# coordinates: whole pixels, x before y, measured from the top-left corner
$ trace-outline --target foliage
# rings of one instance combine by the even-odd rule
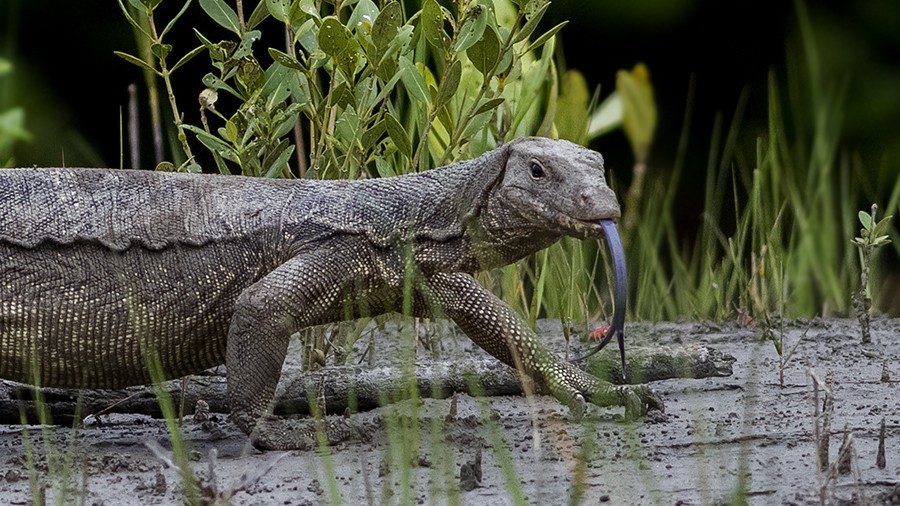
[[[231,36],[218,42],[195,30],[200,46],[188,52],[169,69],[165,59],[174,49],[162,40],[190,3],[157,35],[154,18],[158,0],[131,0],[131,6],[140,6],[139,14],[149,20],[149,31],[122,6],[133,25],[153,44],[153,63],[121,52],[119,56],[163,78],[204,50],[209,56],[213,70],[202,78],[207,89],[200,95],[202,126],[177,123],[178,129],[192,133],[211,153],[220,172],[275,177],[306,176],[307,165],[318,178],[389,176],[422,170],[478,155],[513,137],[550,131],[551,118],[540,117],[549,97],[554,35],[565,22],[530,40],[550,3],[536,0],[514,4],[484,0],[459,0],[451,10],[429,0],[413,16],[407,16],[400,2],[335,2],[333,6],[309,0],[259,2],[246,20],[239,1],[236,9],[223,0],[202,0],[199,7]],[[286,47],[258,48],[263,37],[262,23],[271,17],[280,23],[291,39]],[[238,106],[229,114],[217,107],[223,93],[235,98]],[[288,163],[296,153],[299,162],[294,169]],[[188,142],[183,140],[185,154],[191,159]],[[181,118],[173,99],[174,117]]]
[[[15,142],[30,139],[31,136],[25,127],[25,110],[21,107],[11,107],[3,110],[4,104],[0,102],[0,167],[12,166],[14,162],[12,153]],[[14,69],[11,61],[0,57],[0,97],[5,96],[2,92],[5,86],[10,86],[10,81],[3,81],[9,79]]]

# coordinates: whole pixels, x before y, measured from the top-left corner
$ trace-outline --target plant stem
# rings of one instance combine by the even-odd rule
[[[451,134],[448,144],[436,166],[440,166],[444,165],[448,162],[448,158],[454,148],[459,142],[462,134],[467,126],[480,102],[489,88],[492,80],[496,72],[506,53],[511,50],[513,42],[517,33],[524,15],[522,12],[519,12],[513,24],[513,29],[500,49],[497,60],[487,74],[483,76],[483,82],[474,100],[466,112],[459,117],[456,126]],[[516,60],[515,54],[509,64],[511,69]],[[502,87],[499,87],[497,91],[502,92]]]
[[[187,137],[184,131],[183,126],[182,116],[178,109],[170,77],[170,72],[168,69],[164,58],[159,58],[160,72],[165,85],[169,101],[173,114],[178,138],[182,145],[183,150],[187,158],[187,163],[190,163],[194,158],[189,145],[187,141]],[[156,44],[162,44],[155,25],[153,16],[149,16],[148,18],[152,36]]]
[[[874,248],[875,230],[877,222],[877,205],[873,204],[871,208],[871,226],[864,232],[864,244],[860,246],[861,264],[861,283],[860,290],[853,299],[853,304],[856,310],[858,320],[860,324],[862,337],[861,342],[865,344],[871,343],[870,324],[870,319],[871,299],[868,295],[868,282],[869,272],[871,265],[871,255]]]

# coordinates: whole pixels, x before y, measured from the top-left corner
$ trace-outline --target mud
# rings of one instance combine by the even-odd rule
[[[345,442],[322,451],[260,453],[247,445],[247,438],[219,412],[203,423],[186,416],[182,429],[193,471],[208,482],[210,452],[215,449],[215,486],[207,484],[204,494],[228,497],[236,504],[513,504],[518,496],[533,504],[712,504],[728,502],[742,488],[751,504],[860,504],[900,504],[900,319],[880,319],[873,321],[873,344],[861,345],[855,320],[813,320],[786,323],[784,385],[779,384],[779,358],[772,343],[761,339],[762,331],[707,323],[628,324],[627,343],[642,344],[701,343],[736,357],[732,377],[666,380],[652,383],[666,400],[666,418],[652,417],[633,425],[621,422],[622,409],[591,408],[580,423],[571,419],[567,410],[550,398],[503,397],[405,400],[354,416],[371,429],[366,440]],[[112,414],[90,419],[82,428],[0,425],[0,504],[22,504],[45,501],[88,504],[180,504],[185,496],[181,478],[144,444],[149,440],[171,449],[165,421],[144,415]],[[832,374],[834,410],[829,433],[829,462],[835,463],[845,434],[853,434],[849,473],[829,477],[816,469],[817,449],[813,376],[825,381]],[[377,336],[373,366],[394,365],[410,348],[394,331]],[[441,361],[481,359],[483,354],[463,336],[452,332],[441,337]],[[540,322],[549,345],[564,349],[559,323]],[[268,463],[274,467],[246,490],[233,491],[245,475],[263,471]],[[881,420],[885,419],[885,468],[876,465]],[[416,351],[419,366],[432,359],[420,345]],[[363,339],[353,351],[359,355],[368,343]],[[35,481],[31,481],[29,458],[33,461]],[[825,387],[818,390],[820,412]],[[601,353],[618,353],[613,345]]]

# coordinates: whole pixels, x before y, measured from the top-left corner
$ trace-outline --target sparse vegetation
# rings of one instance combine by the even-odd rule
[[[852,240],[859,250],[860,260],[860,290],[853,294],[852,302],[861,330],[862,343],[867,344],[871,342],[870,324],[872,300],[870,293],[869,275],[872,263],[872,257],[877,249],[891,242],[888,234],[892,215],[888,216],[877,222],[877,204],[872,204],[871,209],[871,214],[861,210],[858,215],[861,224],[860,235]]]

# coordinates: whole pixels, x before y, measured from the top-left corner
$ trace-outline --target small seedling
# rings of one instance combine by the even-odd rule
[[[891,242],[887,233],[892,216],[887,216],[880,221],[876,222],[877,205],[873,203],[870,215],[864,211],[859,212],[859,220],[863,227],[860,231],[860,237],[856,237],[852,241],[857,247],[860,253],[861,271],[861,284],[859,292],[853,295],[852,301],[862,332],[862,343],[871,343],[870,326],[870,312],[872,301],[868,283],[872,257],[876,249]]]

